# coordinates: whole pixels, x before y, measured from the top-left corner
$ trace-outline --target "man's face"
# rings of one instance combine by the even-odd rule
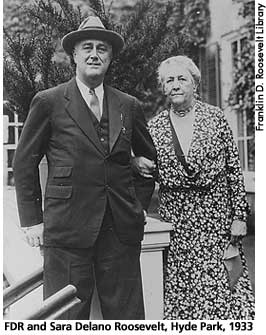
[[[163,81],[163,86],[164,92],[168,97],[173,105],[175,105],[180,108],[186,108],[190,106],[193,98],[193,94],[195,86],[193,78],[188,70],[181,66],[174,65],[170,65],[167,69],[164,74]]]
[[[73,56],[74,61],[76,64],[76,69],[78,77],[85,82],[85,83],[91,79],[99,79],[103,80],[105,74],[109,66],[112,59],[112,47],[109,43],[99,40],[95,40],[88,39],[80,41],[76,44],[74,49]]]

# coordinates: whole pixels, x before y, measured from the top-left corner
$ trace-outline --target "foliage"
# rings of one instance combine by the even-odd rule
[[[30,28],[30,20],[25,11],[24,8],[23,4],[21,0],[3,0],[3,23],[6,28],[10,31],[17,33],[24,34],[29,32]]]
[[[17,32],[10,34],[4,27],[4,33],[6,44],[6,51],[4,55],[4,86],[7,93],[7,98],[12,105],[16,112],[22,115],[22,119],[26,118],[29,108],[30,103],[34,95],[39,91],[58,84],[69,79],[74,74],[69,65],[63,62],[55,62],[54,57],[58,42],[54,37],[56,33],[52,26],[57,25],[57,31],[63,34],[66,34],[66,21],[61,15],[52,3],[62,4],[64,9],[64,14],[67,18],[68,25],[75,27],[80,20],[80,13],[78,9],[74,11],[72,6],[65,0],[46,1],[41,0],[28,7],[24,7],[23,9],[31,19],[31,28],[29,32],[17,33]]]
[[[106,82],[128,93],[136,96],[142,101],[147,118],[151,117],[163,103],[163,96],[158,93],[156,75],[156,70],[160,62],[165,58],[182,53],[192,54],[199,45],[205,42],[209,25],[208,0],[184,1],[185,0],[174,1],[158,6],[151,0],[142,0],[137,3],[133,12],[121,19],[120,23],[114,22],[110,9],[107,10],[103,0],[95,0],[87,1],[87,6],[81,10],[79,6],[74,7],[69,0],[37,0],[23,9],[30,22],[30,29],[25,33],[10,33],[8,29],[3,30],[7,46],[4,58],[4,86],[8,95],[8,99],[17,111],[26,118],[32,97],[39,91],[56,85],[69,79],[73,76],[75,68],[73,62],[69,61],[62,50],[58,36],[62,37],[70,31],[77,29],[80,23],[91,11],[100,17],[107,29],[112,29],[122,34],[127,43],[121,53],[114,59],[106,77]],[[192,34],[187,33],[192,26]],[[176,19],[181,14],[182,19]],[[198,29],[194,28],[199,23]]]
[[[234,110],[243,112],[246,114],[248,123],[248,128],[254,132],[254,115],[255,107],[254,103],[255,65],[255,50],[254,46],[255,26],[255,17],[254,13],[255,5],[254,1],[243,2],[239,13],[242,17],[246,19],[246,23],[247,37],[244,42],[241,52],[237,56],[235,60],[235,68],[233,76],[233,86],[229,98],[229,103]]]
[[[172,20],[173,24],[173,28],[176,34],[182,35],[186,42],[186,46],[188,46],[188,51],[190,50],[192,45],[197,46],[204,45],[209,34],[210,30],[210,19],[209,4],[209,0],[179,0],[175,2],[175,7],[173,16]]]

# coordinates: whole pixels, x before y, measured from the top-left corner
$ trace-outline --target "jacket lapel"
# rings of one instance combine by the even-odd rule
[[[95,146],[98,150],[104,154],[104,150],[101,144],[98,136],[92,122],[91,118],[89,114],[89,108],[86,103],[82,97],[80,92],[77,86],[75,78],[73,78],[69,83],[66,88],[65,93],[66,105],[66,109],[69,114],[83,132],[90,140]]]
[[[108,86],[104,86],[105,92],[104,100],[105,98],[106,100],[104,103],[108,106],[109,120],[109,142],[110,152],[111,152],[118,138],[122,128],[122,124],[124,116],[123,112],[122,111],[122,106],[123,106],[118,96],[114,90],[110,87]]]

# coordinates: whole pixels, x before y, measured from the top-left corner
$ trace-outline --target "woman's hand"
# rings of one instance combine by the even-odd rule
[[[146,178],[152,178],[154,177],[153,173],[154,174],[156,167],[155,162],[146,158],[141,156],[142,157],[132,157],[132,165],[135,171],[136,171],[142,176]]]
[[[231,242],[233,245],[237,244],[237,243],[241,238],[247,234],[247,227],[246,222],[238,220],[234,220],[231,227]]]

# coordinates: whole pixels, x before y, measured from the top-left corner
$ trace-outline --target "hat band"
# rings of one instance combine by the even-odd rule
[[[88,27],[85,27],[77,31],[88,30],[93,29],[106,30],[105,28],[97,26],[92,26]]]

